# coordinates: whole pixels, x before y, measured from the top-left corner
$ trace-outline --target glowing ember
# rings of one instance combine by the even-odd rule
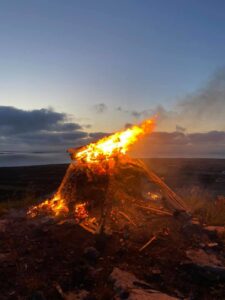
[[[78,223],[82,220],[86,219],[88,217],[88,213],[86,209],[86,203],[83,203],[75,205],[74,214],[75,212],[75,221]]]
[[[120,154],[124,154],[128,151],[129,146],[136,142],[139,137],[148,133],[152,132],[154,125],[154,120],[146,120],[139,126],[132,126],[132,127],[120,132],[118,132],[102,139],[95,143],[92,143],[87,146],[83,147],[81,150],[74,154],[72,158],[82,162],[91,163],[95,163],[99,162],[103,160],[108,160]]]
[[[37,216],[40,211],[47,211],[55,216],[57,216],[61,214],[65,214],[69,212],[69,210],[66,204],[65,203],[64,199],[61,199],[59,195],[56,194],[51,200],[46,200],[40,204],[36,206],[34,206],[28,211],[28,215],[32,217],[33,217]]]
[[[161,200],[161,195],[157,193],[149,192],[147,193],[148,195],[151,200]]]

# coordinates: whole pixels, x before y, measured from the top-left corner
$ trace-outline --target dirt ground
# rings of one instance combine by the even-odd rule
[[[33,219],[28,219],[23,211],[14,211],[0,220],[0,240],[1,244],[0,257],[0,291],[1,299],[63,299],[59,292],[59,286],[65,294],[70,291],[84,290],[89,292],[88,299],[126,299],[126,297],[114,298],[115,291],[109,279],[113,268],[117,267],[123,270],[131,272],[140,279],[145,281],[151,288],[182,299],[224,299],[225,281],[225,267],[210,265],[208,267],[192,261],[187,255],[187,250],[201,250],[213,256],[217,262],[224,264],[224,245],[214,232],[210,234],[197,225],[185,221],[178,217],[165,217],[152,215],[151,226],[144,229],[145,234],[140,234],[140,229],[143,233],[143,228],[132,228],[132,224],[127,224],[126,231],[122,230],[108,235],[93,235],[74,223],[72,219],[63,220],[40,217]],[[159,226],[167,229],[167,234],[158,234],[156,239],[140,253],[140,249],[154,234]]]
[[[224,240],[216,234],[215,230],[207,230],[184,216],[179,214],[172,216],[161,216],[149,213],[147,225],[142,222],[135,227],[123,218],[123,227],[108,234],[93,235],[75,223],[73,218],[61,219],[41,216],[31,219],[27,217],[25,208],[17,208],[1,214],[0,222],[0,299],[21,300],[25,299],[38,300],[64,299],[68,300],[83,299],[143,299],[141,298],[131,298],[131,290],[127,289],[119,294],[110,276],[115,268],[131,273],[144,282],[140,288],[144,290],[148,288],[162,292],[177,299],[225,299],[225,251]],[[35,200],[55,191],[61,181],[67,167],[66,165],[16,168],[0,168],[0,182],[1,201],[20,200],[26,196]],[[153,170],[157,170],[173,188],[178,190],[184,185],[188,178],[197,184],[201,183],[202,174],[208,175],[204,179],[214,174],[215,180],[207,186],[222,192],[223,166],[217,162],[208,161],[208,172],[203,162],[194,163],[185,161],[181,163],[171,160],[164,161],[155,159],[150,162]],[[142,251],[140,250],[154,235],[156,239]],[[75,296],[81,291],[85,291],[85,296]],[[183,173],[183,178],[178,175],[181,169]],[[69,292],[73,293],[73,298],[69,298]]]

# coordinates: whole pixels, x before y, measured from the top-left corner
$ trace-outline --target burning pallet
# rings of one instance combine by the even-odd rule
[[[130,145],[136,142],[141,136],[151,133],[154,127],[154,120],[147,120],[139,126],[134,126],[123,131],[114,134],[79,149],[69,149],[72,161],[58,190],[52,199],[47,200],[36,206],[34,206],[28,211],[28,215],[32,217],[42,214],[51,214],[57,217],[64,216],[73,215],[76,223],[92,233],[98,233],[107,230],[117,230],[126,223],[136,228],[142,219],[147,222],[148,212],[167,216],[171,216],[177,212],[186,212],[187,208],[183,200],[173,191],[153,171],[149,170],[141,160],[131,159],[126,153]]]

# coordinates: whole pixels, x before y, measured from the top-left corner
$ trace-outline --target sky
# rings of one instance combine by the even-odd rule
[[[175,133],[182,136],[189,146],[195,144],[195,150],[189,151],[185,145],[176,151],[170,149],[167,142],[168,150],[163,155],[214,156],[225,156],[225,124],[224,119],[225,110],[225,2],[221,0],[191,0],[187,1],[183,0],[122,0],[70,0],[64,1],[26,0],[0,0],[0,151],[16,150],[21,151],[61,151],[68,146],[84,144],[104,134],[123,128],[126,123],[136,123],[155,114],[159,115],[156,132],[169,133],[172,141]],[[201,146],[197,145],[191,138],[193,134],[199,134],[197,141],[201,140]],[[209,151],[204,150],[206,140],[211,147]],[[215,149],[214,133],[217,137],[217,149]],[[155,144],[161,145],[162,140],[154,140]],[[148,156],[148,150],[144,150],[143,156]]]

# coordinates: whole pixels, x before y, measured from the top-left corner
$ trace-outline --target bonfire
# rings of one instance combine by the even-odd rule
[[[147,212],[168,216],[174,215],[174,213],[179,212],[186,211],[186,207],[182,199],[169,188],[164,181],[148,168],[145,165],[141,160],[130,158],[126,153],[134,143],[145,135],[151,134],[155,125],[155,121],[151,119],[145,121],[139,125],[136,125],[101,139],[98,141],[77,149],[73,148],[68,150],[71,156],[72,161],[69,166],[60,186],[52,198],[48,199],[37,205],[30,208],[27,214],[31,217],[35,217],[39,215],[47,214],[57,218],[73,218],[73,221],[94,234],[109,230],[117,230],[123,228],[128,225],[135,228],[141,221],[147,223],[148,216]]]

